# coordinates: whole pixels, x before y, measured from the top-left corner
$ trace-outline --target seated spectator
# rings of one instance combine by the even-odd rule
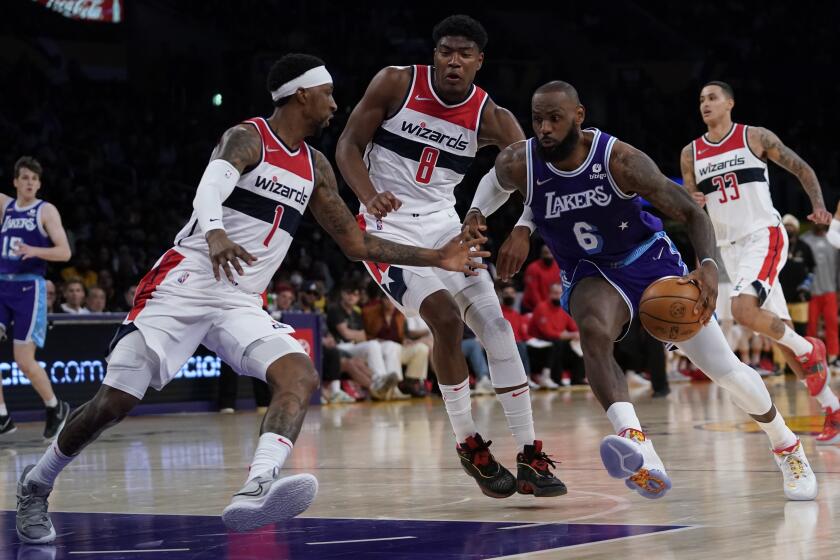
[[[517,295],[515,288],[511,285],[505,285],[501,291],[501,307],[503,315],[510,324],[513,330],[517,348],[526,373],[530,375],[531,371],[527,345],[526,343],[529,337],[527,329],[527,321],[525,317],[514,308]]]
[[[94,287],[89,289],[86,300],[86,306],[89,312],[94,313],[101,313],[106,311],[106,293],[101,287]]]
[[[359,290],[355,287],[347,285],[340,290],[339,300],[330,307],[327,312],[327,322],[328,328],[338,342],[337,347],[354,357],[362,357],[374,375],[370,387],[370,395],[377,400],[387,400],[401,378],[400,374],[401,368],[399,360],[390,359],[386,362],[385,354],[379,341],[367,339],[361,314],[357,307],[359,299]]]
[[[584,373],[583,360],[572,348],[571,341],[579,340],[579,334],[577,326],[573,320],[561,307],[562,286],[558,283],[553,283],[549,290],[549,298],[536,306],[528,327],[529,334],[535,338],[551,342],[550,352],[538,352],[540,372],[537,382],[544,388],[557,388],[557,381],[562,380],[562,371],[567,370],[571,373],[571,384],[584,384]]]
[[[50,280],[46,280],[46,297],[47,313],[55,313],[59,311],[56,305],[57,296],[55,284]]]
[[[63,290],[63,296],[64,302],[60,307],[62,313],[75,314],[88,314],[91,312],[84,307],[86,295],[85,287],[81,280],[73,279],[65,283]]]
[[[137,286],[136,284],[132,284],[126,289],[123,294],[123,302],[117,307],[121,311],[130,311],[133,307]]]
[[[364,389],[369,388],[371,379],[366,367],[362,368],[359,363],[352,362],[352,356],[339,350],[335,339],[328,329],[323,311],[316,308],[314,304],[321,296],[316,282],[310,282],[303,285],[297,301],[290,303],[289,311],[315,314],[319,316],[321,329],[322,379],[321,404],[331,404],[355,402],[355,398],[342,389],[341,382],[342,373],[347,372]],[[280,293],[278,293],[278,309],[281,301]],[[358,360],[363,367],[365,362]]]
[[[82,249],[74,256],[72,265],[61,269],[61,276],[64,281],[77,280],[81,281],[86,289],[92,288],[98,284],[98,275],[92,268],[92,262],[90,253],[86,249]]]
[[[405,316],[397,310],[392,301],[383,296],[363,309],[363,321],[368,339],[376,339],[380,341],[383,347],[383,351],[389,356],[397,356],[402,366],[406,366],[405,379],[400,382],[395,390],[395,397],[400,398],[402,394],[418,397],[426,396],[425,383],[428,374],[429,356],[429,347],[420,342],[405,339]]]
[[[560,281],[560,270],[552,254],[547,246],[543,245],[540,252],[540,258],[527,265],[524,275],[524,282],[525,286],[521,306],[522,311],[526,313],[535,310],[538,304],[548,299],[550,286]]]
[[[462,344],[462,352],[466,359],[470,369],[475,376],[475,384],[474,393],[477,395],[489,395],[495,393],[490,377],[489,366],[485,352],[472,330],[466,325],[464,325]]]

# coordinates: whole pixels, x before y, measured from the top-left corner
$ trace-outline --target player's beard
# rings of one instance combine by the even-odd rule
[[[552,162],[556,162],[564,160],[572,154],[580,138],[580,132],[576,125],[573,123],[570,128],[564,139],[553,146],[547,147],[537,141],[538,152],[544,161]]]

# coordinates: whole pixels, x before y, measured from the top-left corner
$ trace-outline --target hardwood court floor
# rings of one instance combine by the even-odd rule
[[[770,387],[779,408],[802,437],[821,485],[816,502],[787,502],[782,494],[781,477],[768,450],[767,441],[725,395],[711,384],[676,383],[668,399],[651,399],[646,388],[634,394],[639,414],[673,480],[673,489],[663,500],[645,500],[605,473],[598,455],[598,442],[611,431],[608,421],[588,390],[537,393],[533,401],[538,433],[548,451],[562,460],[558,473],[570,488],[566,497],[539,499],[517,495],[501,501],[484,497],[460,469],[442,404],[438,398],[409,402],[313,407],[284,473],[312,472],[320,481],[319,498],[302,519],[247,535],[228,535],[217,516],[242,483],[256,442],[259,419],[251,411],[234,415],[192,414],[130,418],[85,451],[59,479],[51,500],[59,535],[54,547],[31,548],[18,546],[12,513],[0,511],[0,558],[412,558],[416,559],[526,557],[552,558],[735,559],[787,560],[835,557],[840,541],[840,446],[816,447],[810,434],[821,426],[817,408],[797,384],[774,377]],[[14,509],[16,476],[41,454],[40,424],[26,424],[0,443],[0,510]],[[510,468],[514,467],[514,447],[500,406],[493,397],[475,398],[474,414],[483,436],[493,439],[493,452]]]

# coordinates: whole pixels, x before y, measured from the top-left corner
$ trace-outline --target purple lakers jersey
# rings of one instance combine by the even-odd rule
[[[8,202],[3,210],[0,234],[0,274],[32,274],[43,276],[46,272],[46,262],[38,258],[32,258],[24,260],[18,254],[18,247],[23,244],[35,247],[51,247],[52,243],[47,233],[44,229],[41,214],[44,202],[39,200],[27,207],[21,209],[17,205],[16,200],[12,199]]]
[[[578,262],[585,259],[608,267],[620,266],[663,229],[660,219],[642,210],[640,197],[622,192],[611,175],[609,169],[610,154],[616,138],[595,129],[586,129],[594,135],[588,156],[580,167],[572,171],[562,171],[540,158],[538,142],[534,137],[527,141],[527,170],[528,174],[526,204],[532,209],[535,222],[542,237],[563,270],[573,270]]]

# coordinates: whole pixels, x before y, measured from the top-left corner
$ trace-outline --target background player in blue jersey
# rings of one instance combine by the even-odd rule
[[[601,444],[601,457],[610,476],[625,479],[627,487],[649,498],[663,497],[672,484],[650,440],[643,432],[629,395],[624,375],[613,356],[614,341],[621,339],[638,308],[639,299],[647,286],[664,276],[679,276],[700,286],[701,296],[693,311],[706,325],[691,339],[676,345],[706,374],[730,393],[735,403],[756,420],[769,437],[776,461],[783,473],[785,496],[795,500],[815,499],[818,484],[798,440],[777,411],[760,376],[732,353],[716,321],[709,321],[714,312],[718,280],[717,264],[714,259],[715,236],[709,219],[687,192],[666,178],[647,155],[596,129],[581,130],[585,112],[575,89],[569,83],[556,81],[541,86],[532,97],[532,120],[535,137],[506,148],[497,159],[495,168],[501,188],[491,190],[486,182],[478,189],[472,206],[485,217],[500,206],[515,189],[522,193],[538,230],[560,265],[565,289],[563,302],[579,326],[586,372],[594,394],[604,408],[617,434],[606,437]],[[671,218],[684,224],[701,266],[690,273],[656,217],[641,210],[640,195]],[[519,225],[499,253],[498,270],[504,280],[517,271],[527,255],[530,229]]]
[[[70,405],[56,398],[47,374],[35,359],[35,349],[44,345],[46,334],[46,285],[44,277],[47,261],[63,262],[70,260],[71,252],[59,213],[53,205],[37,198],[41,183],[42,168],[38,161],[30,157],[20,157],[14,165],[14,185],[17,194],[15,198],[0,193],[0,208],[2,212],[2,230],[0,234],[0,338],[13,338],[14,359],[45,403],[47,415],[43,437],[52,439],[64,424]],[[14,432],[16,428],[6,407],[0,384],[0,435]]]

